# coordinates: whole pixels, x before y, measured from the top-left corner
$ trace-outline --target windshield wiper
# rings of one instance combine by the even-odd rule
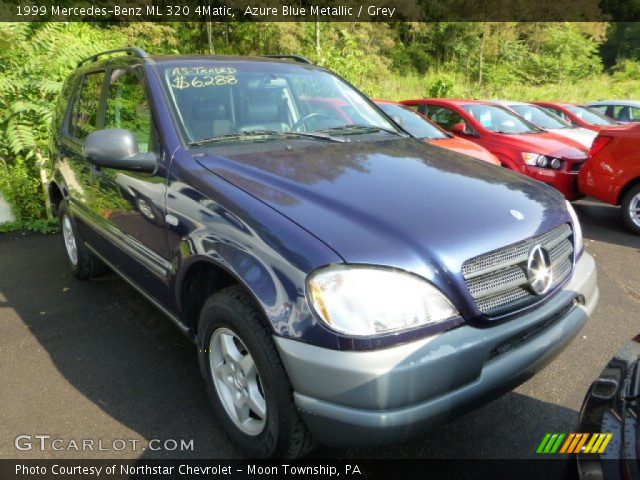
[[[510,135],[515,134],[515,132],[507,131],[498,129],[496,130],[492,130],[493,133],[505,134]]]
[[[336,142],[345,142],[346,140],[333,137],[319,133],[295,132],[276,131],[274,130],[258,129],[260,130],[251,130],[226,134],[212,137],[205,138],[189,142],[188,146],[195,146],[213,143],[245,139],[254,137],[273,136],[284,138],[288,138],[305,137]]]
[[[366,133],[370,133],[382,131],[404,137],[408,136],[402,133],[395,130],[378,126],[373,125],[359,124],[346,124],[344,125],[318,130],[315,132],[347,132],[351,129],[353,134]]]

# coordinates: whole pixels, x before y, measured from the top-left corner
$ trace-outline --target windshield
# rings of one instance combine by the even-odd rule
[[[532,105],[513,104],[509,107],[528,121],[540,128],[547,129],[557,129],[572,128],[571,124],[565,121],[556,115],[542,108]]]
[[[397,122],[414,137],[421,139],[442,139],[450,137],[432,124],[418,113],[407,107],[395,104],[375,102],[380,108]]]
[[[360,93],[329,72],[294,64],[283,64],[254,61],[229,61],[191,60],[178,63],[160,65],[159,69],[175,111],[189,143],[193,144],[206,139],[225,138],[249,139],[253,136],[291,136],[290,132],[309,133],[331,129],[331,135],[357,135],[386,130],[397,133],[398,129],[375,109]]]
[[[617,123],[596,111],[592,109],[584,107],[571,105],[567,105],[566,108],[575,115],[582,120],[590,124],[597,125],[614,125]]]
[[[461,106],[486,129],[497,133],[512,134],[535,133],[540,131],[536,126],[528,122],[505,108],[497,106],[485,104],[465,104]]]

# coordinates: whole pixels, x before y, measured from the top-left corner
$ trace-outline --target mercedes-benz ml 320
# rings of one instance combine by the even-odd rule
[[[82,280],[111,268],[167,315],[197,345],[202,375],[219,421],[233,441],[251,456],[298,457],[318,442],[338,446],[366,445],[394,441],[418,434],[513,388],[549,362],[578,332],[594,308],[598,297],[594,261],[584,250],[580,226],[573,210],[558,191],[523,175],[413,139],[359,91],[334,74],[299,57],[276,58],[196,56],[154,57],[137,48],[87,58],[65,83],[55,116],[51,146],[54,173],[49,196],[59,215],[70,269]],[[345,106],[338,112],[324,106],[333,100]]]

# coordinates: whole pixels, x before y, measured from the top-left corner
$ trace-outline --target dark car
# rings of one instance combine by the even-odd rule
[[[591,443],[587,442],[577,455],[580,476],[581,480],[640,480],[640,463],[637,458],[640,447],[640,423],[637,419],[640,415],[640,334],[612,358],[591,386],[584,400],[580,414],[580,432],[590,434]]]
[[[79,279],[97,275],[108,265],[166,314],[197,346],[202,374],[214,409],[231,439],[251,456],[300,456],[318,441],[335,446],[381,444],[416,435],[517,386],[557,355],[586,322],[598,299],[594,260],[584,251],[579,221],[560,193],[523,176],[428,144],[409,136],[366,97],[336,75],[299,57],[150,56],[138,49],[124,49],[129,55],[97,55],[82,63],[65,84],[55,115],[51,148],[55,175],[49,191],[60,218],[70,267]],[[332,114],[323,99],[349,104]]]

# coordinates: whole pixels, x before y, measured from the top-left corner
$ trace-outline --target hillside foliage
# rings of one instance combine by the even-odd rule
[[[67,23],[0,23],[0,190],[12,207],[19,228],[46,225],[45,196],[42,179],[47,177],[49,131],[54,103],[63,81],[81,59],[102,50],[135,44],[152,53],[199,53],[252,55],[272,53],[295,53],[304,55],[338,73],[371,96],[394,99],[429,96],[449,96],[479,98],[508,98],[516,100],[561,99],[577,102],[606,97],[638,98],[640,50],[635,41],[640,30],[636,24],[443,22],[439,23],[172,23],[93,24]]]

